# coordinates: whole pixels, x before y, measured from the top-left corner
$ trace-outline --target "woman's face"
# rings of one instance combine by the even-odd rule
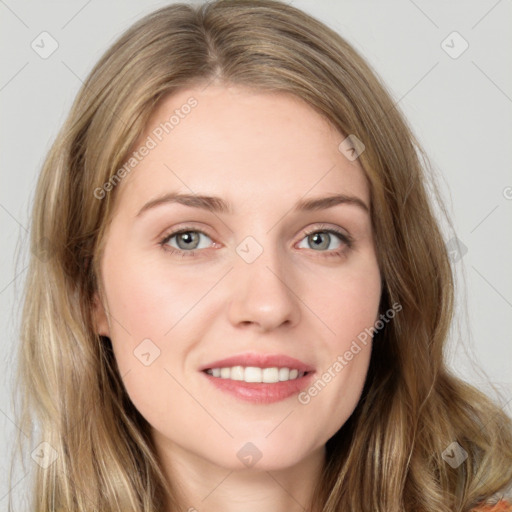
[[[170,455],[180,452],[232,470],[255,464],[266,470],[288,467],[323,449],[327,440],[345,423],[358,402],[366,376],[372,343],[366,332],[377,321],[381,285],[372,232],[369,189],[361,165],[338,148],[345,137],[303,101],[283,93],[257,93],[241,88],[212,85],[182,91],[161,101],[137,145],[127,175],[115,185],[116,203],[101,262],[104,308],[96,309],[97,332],[110,337],[124,385],[133,403],[150,424],[158,449]]]

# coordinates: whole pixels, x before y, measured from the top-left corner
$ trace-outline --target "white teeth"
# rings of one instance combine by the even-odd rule
[[[231,378],[233,380],[237,380],[241,381],[244,380],[244,367],[240,366],[236,366],[231,368],[230,375],[229,374],[227,378]],[[226,369],[229,370],[229,368]]]
[[[262,374],[262,382],[268,383],[272,383],[279,382],[279,377],[278,370],[277,366],[272,368],[267,368],[263,369]]]
[[[251,367],[235,366],[233,367],[228,367],[208,369],[206,372],[214,377],[248,382],[249,383],[274,383],[297,379],[303,377],[305,373],[296,369],[271,367],[267,368]]]
[[[257,367],[246,367],[244,373],[244,381],[247,382],[261,382],[262,380],[262,369]]]
[[[285,381],[289,379],[289,374],[290,372],[289,368],[280,368],[278,378],[279,376],[279,381]]]

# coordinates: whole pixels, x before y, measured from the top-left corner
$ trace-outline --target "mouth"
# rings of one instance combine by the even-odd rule
[[[297,359],[282,355],[268,355],[251,353],[232,357],[208,364],[200,369],[210,383],[220,390],[242,400],[255,403],[266,404],[286,399],[300,392],[310,383],[312,377],[315,372],[314,368]]]
[[[237,381],[242,381],[248,383],[265,383],[270,384],[274,383],[292,381],[303,377],[311,372],[300,371],[299,369],[286,367],[269,367],[263,368],[251,366],[234,366],[230,367],[222,367],[210,368],[202,371],[215,378]]]

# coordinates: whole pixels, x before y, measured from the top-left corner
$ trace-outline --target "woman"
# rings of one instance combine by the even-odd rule
[[[34,203],[32,248],[45,241],[50,257],[32,259],[27,284],[20,356],[20,386],[26,393],[20,425],[29,428],[33,410],[41,426],[33,510],[165,511],[190,510],[438,511],[509,510],[504,496],[512,484],[512,427],[510,419],[486,397],[451,373],[442,355],[452,317],[453,281],[447,253],[425,189],[425,177],[416,152],[421,149],[387,93],[362,58],[340,36],[301,11],[278,1],[217,1],[194,8],[180,3],[161,9],[135,24],[107,51],[84,84],[42,170]]]

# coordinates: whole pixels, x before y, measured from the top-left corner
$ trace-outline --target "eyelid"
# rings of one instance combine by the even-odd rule
[[[299,239],[294,245],[312,234],[322,232],[336,235],[344,247],[340,249],[324,251],[318,251],[310,250],[318,253],[320,257],[342,257],[347,251],[352,249],[354,241],[353,237],[338,226],[334,226],[323,223],[319,223],[303,230]],[[211,239],[214,247],[220,246],[215,240],[213,236],[209,235],[207,231],[190,225],[185,226],[168,230],[167,233],[159,237],[159,244],[163,250],[176,255],[195,257],[195,251],[204,252],[205,248],[200,249],[184,250],[169,246],[168,243],[174,237],[187,232],[194,232],[202,234]]]
[[[175,227],[169,228],[163,231],[156,239],[161,240],[164,238],[168,238],[181,233],[192,231],[196,232],[201,233],[211,238],[214,238],[208,233],[208,229],[191,225],[185,224],[180,227]]]
[[[191,226],[183,226],[185,227],[167,230],[165,233],[158,237],[160,245],[165,245],[172,238],[183,233],[190,232],[196,232],[204,235],[211,239],[214,245],[219,245],[214,240],[214,239],[207,231]],[[203,248],[199,250],[204,250]]]
[[[335,226],[323,223],[321,223],[305,230],[300,240],[306,236],[308,236],[311,234],[319,232],[324,232],[333,233],[339,236],[342,240],[342,241],[348,245],[352,245],[354,239],[348,232],[348,231],[343,229],[338,226]]]

